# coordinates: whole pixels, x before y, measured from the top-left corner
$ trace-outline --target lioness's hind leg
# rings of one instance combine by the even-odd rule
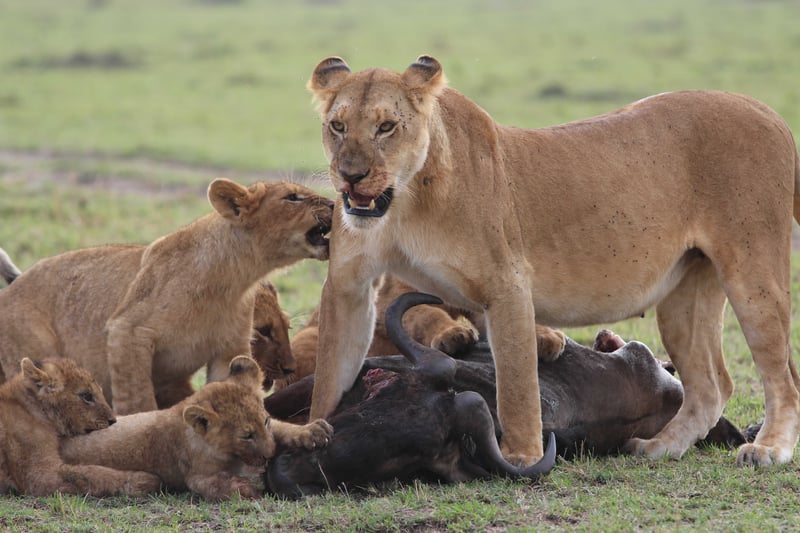
[[[728,297],[740,324],[763,384],[765,396],[765,417],[763,425],[754,442],[743,445],[739,451],[736,463],[763,466],[775,463],[780,464],[791,461],[800,430],[800,379],[791,356],[789,341],[790,327],[789,254],[783,259],[766,253],[753,258],[746,275],[732,276],[724,281]]]
[[[650,440],[632,439],[626,446],[626,451],[639,455],[655,457],[667,455],[678,459],[697,441],[703,438],[716,423],[734,387],[725,366],[722,350],[722,324],[725,301],[725,294],[716,277],[716,273],[710,261],[703,258],[695,260],[677,287],[660,302],[656,308],[658,325],[663,344],[681,377],[685,392],[682,406],[670,422]]]

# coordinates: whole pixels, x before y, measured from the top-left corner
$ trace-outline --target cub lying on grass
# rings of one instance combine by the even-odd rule
[[[248,356],[238,356],[230,362],[230,376],[225,381],[208,384],[187,399],[169,409],[121,416],[116,424],[103,431],[62,440],[62,454],[66,462],[103,465],[115,468],[144,470],[158,475],[166,488],[172,490],[189,490],[209,500],[225,499],[238,492],[242,497],[253,497],[260,493],[249,480],[265,470],[267,460],[275,455],[277,441],[283,446],[313,448],[326,445],[332,435],[332,427],[322,419],[300,426],[271,419],[264,407],[261,387],[263,375],[255,361]]]
[[[303,186],[290,183],[256,183],[248,188],[223,178],[212,181],[207,196],[215,211],[149,245],[111,245],[73,251],[40,261],[0,292],[0,362],[5,378],[16,374],[21,358],[30,353],[46,353],[74,359],[91,372],[118,414],[156,410],[159,392],[189,378],[197,370],[206,364],[209,382],[225,378],[230,360],[236,355],[249,353],[256,283],[271,271],[307,258],[327,259],[332,202]]]
[[[107,427],[116,420],[98,385],[86,371],[78,367],[74,361],[61,359],[47,359],[40,363],[24,357],[21,362],[21,373],[0,386],[0,494],[13,490],[33,496],[43,496],[58,492],[99,496],[118,494],[139,495],[158,489],[159,481],[157,476],[144,472],[124,472],[101,466],[64,464],[59,454],[59,437],[78,435]]]

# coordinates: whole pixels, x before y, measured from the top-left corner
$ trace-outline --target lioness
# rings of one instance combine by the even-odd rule
[[[329,272],[323,291],[320,315],[320,351],[311,416],[327,416],[354,380],[371,339],[373,279],[387,270],[459,307],[485,313],[490,344],[496,361],[499,418],[503,429],[502,451],[512,462],[531,463],[543,453],[534,320],[550,326],[576,326],[626,319],[655,305],[662,341],[683,381],[685,396],[681,409],[658,434],[631,446],[637,455],[679,457],[716,423],[733,388],[722,354],[722,320],[726,297],[734,309],[765,387],[766,422],[756,441],[739,448],[738,463],[761,465],[790,462],[800,429],[800,379],[789,353],[790,299],[789,259],[792,218],[800,216],[800,164],[791,132],[778,115],[750,97],[722,92],[684,91],[649,97],[603,116],[543,129],[521,129],[498,125],[484,110],[447,85],[439,61],[423,55],[402,73],[376,68],[353,73],[343,60],[334,56],[319,62],[308,83],[322,116],[322,137],[332,183],[339,193],[334,216]]]
[[[276,450],[276,440],[285,446],[313,448],[327,444],[333,429],[322,419],[300,426],[270,419],[263,405],[262,382],[263,376],[256,362],[248,356],[238,356],[230,362],[230,376],[224,381],[207,384],[193,395],[171,408],[119,417],[117,423],[105,430],[64,440],[62,444],[62,454],[66,462],[148,471],[159,476],[166,488],[173,490],[189,490],[211,500],[225,499],[238,492],[242,497],[254,497],[259,493],[247,477],[259,476]]]
[[[289,183],[256,183],[248,188],[226,179],[216,179],[209,185],[208,196],[213,212],[149,245],[110,245],[69,252],[37,262],[0,293],[0,363],[6,377],[16,374],[20,358],[30,353],[56,354],[77,360],[95,376],[119,415],[157,409],[156,396],[162,387],[173,387],[206,364],[209,382],[225,378],[230,360],[238,354],[249,354],[256,282],[273,270],[293,264],[304,258],[328,259],[328,242],[324,235],[329,231],[333,202],[300,185]]]
[[[141,495],[158,489],[160,481],[157,476],[144,472],[126,472],[100,466],[65,465],[59,454],[59,438],[82,434],[108,427],[115,422],[113,413],[96,381],[72,360],[48,359],[38,362],[24,357],[21,362],[21,372],[0,386],[0,494],[13,490],[33,496],[43,496],[58,492],[99,496],[118,494]]]

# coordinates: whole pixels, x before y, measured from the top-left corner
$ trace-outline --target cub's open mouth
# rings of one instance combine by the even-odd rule
[[[319,222],[318,225],[306,232],[306,241],[313,246],[329,246],[329,234],[331,230],[330,224],[323,222]]]
[[[393,187],[387,189],[376,198],[370,198],[344,192],[342,193],[344,202],[344,209],[347,214],[359,216],[380,217],[384,215],[388,209],[393,197]]]

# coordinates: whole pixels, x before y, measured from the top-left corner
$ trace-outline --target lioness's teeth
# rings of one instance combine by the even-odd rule
[[[376,206],[375,199],[371,200],[369,206],[369,210],[375,210]]]
[[[346,202],[349,208],[354,208],[353,202],[349,196],[348,196],[346,197],[345,198]]]

